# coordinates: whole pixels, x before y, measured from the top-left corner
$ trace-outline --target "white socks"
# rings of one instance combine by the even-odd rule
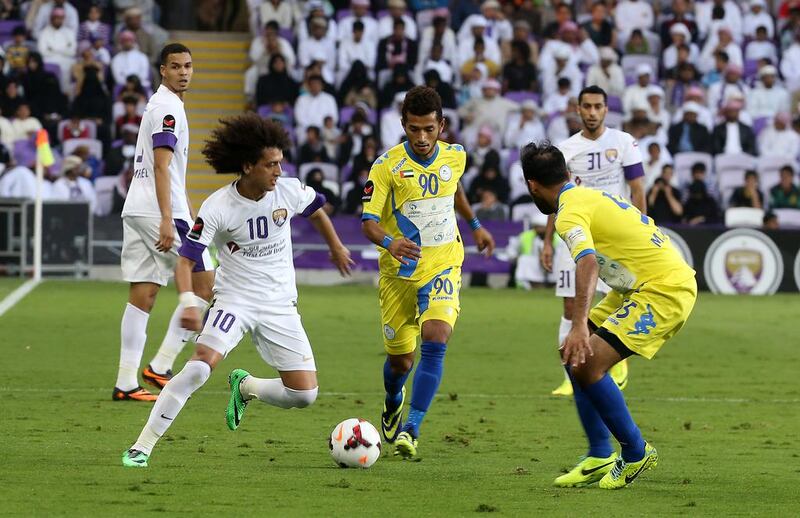
[[[569,333],[571,329],[572,325],[572,321],[565,318],[562,316],[560,322],[558,338],[558,342],[559,348],[562,344]],[[565,372],[565,378],[569,381],[569,375]]]
[[[296,390],[285,387],[280,378],[270,379],[264,379],[248,376],[240,382],[240,391],[245,399],[257,398],[259,400],[268,404],[282,408],[303,408],[311,405],[316,399],[318,392],[318,386],[310,390]]]
[[[146,340],[146,332],[149,314],[133,305],[128,303],[123,314],[121,325],[121,345],[118,375],[115,387],[123,391],[129,391],[139,387],[138,371]]]
[[[181,317],[184,307],[179,303],[175,309],[170,320],[168,329],[157,353],[150,363],[151,368],[157,373],[164,374],[169,370],[171,370],[175,359],[187,343],[194,337],[196,333],[185,329],[181,327]],[[208,304],[203,298],[196,297],[197,303],[202,314]]]
[[[147,422],[136,442],[132,447],[149,455],[159,438],[164,434],[183,407],[190,396],[206,382],[211,375],[211,367],[203,361],[196,360],[187,362],[183,369],[171,379],[158,396]]]

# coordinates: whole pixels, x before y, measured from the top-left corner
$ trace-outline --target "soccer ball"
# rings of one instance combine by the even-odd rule
[[[330,452],[335,462],[342,468],[355,467],[368,468],[374,464],[380,456],[381,450],[380,435],[376,428],[366,420],[358,418],[349,418],[336,425],[329,437],[329,444]]]

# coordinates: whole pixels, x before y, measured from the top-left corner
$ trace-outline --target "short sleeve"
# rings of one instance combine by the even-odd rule
[[[295,178],[278,180],[287,186],[286,194],[289,207],[293,214],[299,214],[304,217],[310,216],[325,204],[326,200],[325,196],[321,193],[317,193],[314,189],[300,182],[300,180]]]
[[[557,217],[555,222],[556,230],[559,236],[566,244],[570,251],[572,257],[576,263],[582,257],[589,254],[595,254],[593,239],[590,230],[590,222],[587,215],[577,210],[564,207]]]
[[[390,192],[391,178],[387,171],[385,163],[386,155],[382,155],[374,163],[370,171],[368,179],[364,187],[362,195],[363,210],[362,213],[362,220],[373,219],[371,220],[379,221]]]
[[[197,263],[201,263],[204,250],[212,243],[219,227],[219,219],[218,215],[209,202],[210,199],[204,202],[199,211],[197,217],[188,232],[178,252],[180,256],[185,257]]]
[[[642,159],[638,143],[633,137],[625,133],[625,142],[623,146],[623,150],[622,163],[624,174],[626,180],[632,180],[644,176],[644,171],[642,163]]]
[[[178,107],[162,104],[154,106],[150,115],[153,121],[152,134],[151,132],[153,149],[161,147],[167,148],[174,151],[177,143],[177,137],[180,126]]]

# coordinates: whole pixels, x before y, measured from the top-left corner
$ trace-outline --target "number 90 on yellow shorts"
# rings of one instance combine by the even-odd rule
[[[415,350],[421,327],[424,322],[430,320],[440,320],[446,322],[454,329],[460,310],[461,267],[450,267],[433,276],[415,281],[393,277],[381,276],[379,280],[379,297],[381,309],[381,318],[385,349],[388,354],[395,355],[407,354]]]

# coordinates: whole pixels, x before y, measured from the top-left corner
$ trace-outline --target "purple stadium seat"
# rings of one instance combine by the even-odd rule
[[[352,164],[348,163],[341,168],[340,173],[340,183],[344,183],[349,181],[350,180],[350,176],[352,173]]]
[[[527,100],[534,100],[538,105],[539,101],[539,95],[535,93],[527,91],[509,91],[504,94],[505,98],[510,100],[521,104],[523,102]]]
[[[753,120],[753,124],[752,129],[756,136],[757,136],[769,125],[770,121],[770,117],[758,117]]]
[[[608,96],[608,107],[609,111],[623,113],[623,108],[621,98],[616,96]]]
[[[61,78],[61,68],[58,64],[45,62],[43,67],[46,72],[49,72],[54,74],[57,78]]]
[[[281,164],[281,168],[285,176],[292,177],[297,177],[297,170],[295,165],[285,160]]]
[[[280,28],[279,31],[279,36],[285,39],[290,43],[293,44],[294,42],[295,36],[293,30],[290,28]]]
[[[258,106],[257,111],[258,115],[262,118],[267,118],[271,115],[272,111],[272,109],[270,105],[260,105],[262,106]]]
[[[337,23],[341,21],[343,19],[347,17],[352,15],[352,11],[349,9],[342,9],[336,11],[336,19]]]
[[[20,164],[29,167],[36,162],[36,151],[35,142],[32,140],[18,140],[14,142],[13,156],[15,161]]]
[[[758,62],[754,60],[745,60],[744,64],[743,77],[746,79],[750,79],[756,77],[758,69]]]
[[[350,121],[355,113],[356,109],[351,106],[345,106],[340,109],[339,118],[339,124],[343,127],[347,125]]]
[[[20,20],[2,20],[0,23],[0,36],[5,37],[9,37],[13,31],[17,26],[24,26],[24,22]]]

